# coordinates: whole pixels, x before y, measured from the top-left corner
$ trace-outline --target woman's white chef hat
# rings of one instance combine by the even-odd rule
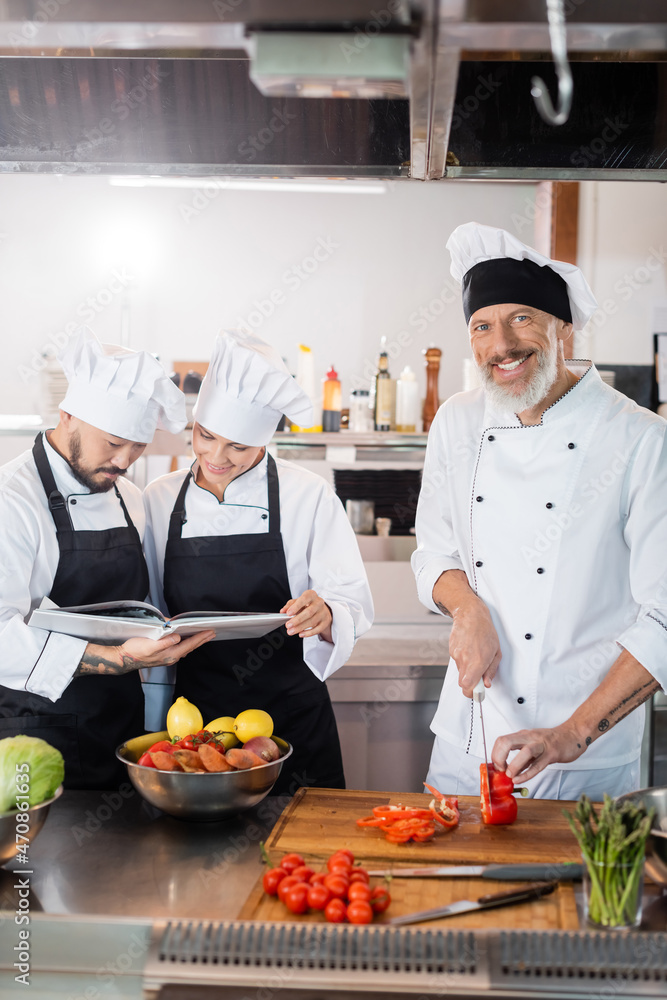
[[[453,231],[446,245],[451,255],[451,274],[462,285],[464,313],[467,323],[474,312],[481,308],[502,303],[516,303],[540,309],[573,324],[576,330],[582,329],[597,309],[597,302],[581,270],[576,266],[565,262],[549,259],[504,230],[471,222],[460,226]]]
[[[101,344],[89,328],[81,327],[58,356],[69,383],[67,393],[58,408],[108,433],[133,442],[151,443],[157,426],[173,433],[181,431],[186,425],[185,397],[170,379],[154,356],[145,351],[132,351],[116,345]]]
[[[253,334],[236,331],[224,331],[217,336],[208,369],[202,383],[193,412],[194,419],[206,429],[231,441],[250,446],[266,445],[270,440],[283,414],[294,423],[307,427],[313,424],[313,407],[308,397],[289,372],[279,354],[267,343]]]

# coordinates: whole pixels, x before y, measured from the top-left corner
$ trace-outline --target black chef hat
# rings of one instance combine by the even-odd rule
[[[573,322],[566,281],[549,266],[542,266],[529,259],[517,259],[506,257],[481,261],[466,272],[462,279],[463,306],[466,324],[478,309],[502,303],[515,303],[539,309],[568,323]]]

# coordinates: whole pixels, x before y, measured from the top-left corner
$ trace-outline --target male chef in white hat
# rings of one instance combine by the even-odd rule
[[[331,703],[324,680],[348,660],[357,637],[369,630],[374,612],[368,582],[355,537],[342,505],[327,481],[296,463],[273,458],[266,449],[283,414],[305,428],[313,421],[312,405],[275,350],[259,337],[232,331],[219,336],[194,409],[193,446],[195,464],[150,483],[145,493],[147,516],[146,552],[151,578],[153,602],[171,615],[190,609],[285,613],[291,616],[285,626],[259,639],[218,642],[199,649],[176,672],[176,693],[197,704],[205,717],[234,716],[246,709],[262,709],[272,716],[275,733],[292,744],[294,752],[274,788],[274,793],[294,791],[299,785],[344,786],[341,752]]]
[[[142,550],[144,515],[140,491],[123,477],[153,437],[157,425],[176,433],[185,425],[184,398],[152,355],[99,343],[92,333],[83,327],[59,356],[69,383],[56,428],[37,435],[33,448],[0,469],[0,550],[2,554],[0,602],[0,738],[22,734],[42,738],[59,749],[65,758],[65,786],[75,788],[111,788],[123,779],[123,769],[113,754],[117,744],[144,731],[144,702],[138,668],[173,663],[212,636],[208,632],[183,640],[173,636],[157,641],[135,638],[119,646],[99,645],[26,625],[30,612],[47,596],[60,607],[116,600],[145,600],[148,593],[148,573]]]
[[[482,387],[453,396],[441,406],[430,430],[416,524],[418,544],[413,560],[420,599],[428,608],[453,618],[449,668],[432,728],[435,738],[428,781],[444,792],[477,793],[484,752],[479,713],[470,695],[482,677],[486,688],[483,711],[488,751],[494,764],[539,797],[575,799],[584,791],[594,799],[638,788],[644,710],[635,710],[667,683],[667,473],[666,422],[605,384],[590,361],[564,361],[563,342],[590,319],[597,305],[579,268],[544,257],[503,230],[470,223],[457,228],[448,241],[454,277],[462,283],[464,312]]]

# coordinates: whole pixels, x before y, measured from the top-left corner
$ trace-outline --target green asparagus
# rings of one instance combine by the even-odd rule
[[[634,923],[638,898],[642,888],[645,846],[654,818],[654,810],[647,811],[643,805],[638,806],[628,801],[616,801],[606,794],[601,810],[597,813],[590,799],[583,793],[573,814],[563,811],[579,844],[590,881],[590,890],[588,902],[588,914],[591,921],[606,927],[630,926]]]

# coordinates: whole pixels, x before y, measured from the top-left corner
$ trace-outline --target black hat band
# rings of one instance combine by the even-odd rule
[[[494,258],[477,264],[468,270],[462,279],[463,307],[467,324],[475,312],[484,307],[507,303],[515,303],[539,309],[568,323],[573,322],[566,281],[547,265],[542,266],[529,259],[517,260],[513,258]]]

